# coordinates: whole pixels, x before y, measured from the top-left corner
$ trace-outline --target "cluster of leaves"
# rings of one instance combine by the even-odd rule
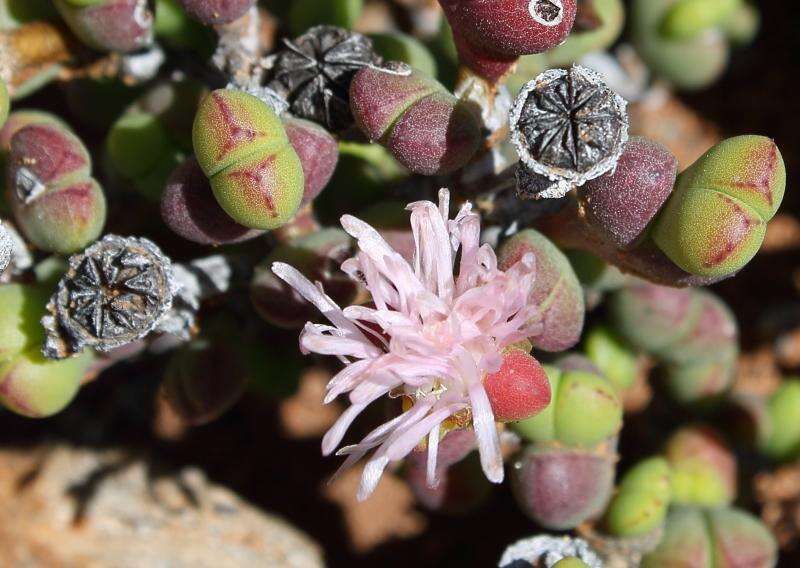
[[[339,267],[358,248],[349,234],[333,226],[340,214],[357,212],[410,263],[428,263],[403,210],[404,202],[430,198],[439,186],[450,186],[458,203],[477,197],[489,221],[483,239],[493,245],[501,272],[523,262],[535,262],[536,276],[526,303],[537,307],[538,333],[504,351],[500,370],[481,378],[499,429],[515,433],[510,482],[521,510],[545,530],[580,530],[603,557],[639,558],[647,566],[671,566],[680,558],[688,566],[770,566],[776,559],[775,542],[758,520],[736,507],[736,461],[721,437],[706,427],[688,426],[675,430],[659,454],[641,459],[616,480],[620,435],[633,392],[655,364],[677,406],[695,409],[727,404],[738,352],[737,326],[731,310],[710,291],[693,287],[732,277],[754,257],[783,198],[787,177],[780,152],[772,139],[748,134],[722,141],[681,173],[672,152],[652,140],[628,135],[624,106],[603,83],[591,83],[585,99],[570,86],[557,106],[543,94],[536,102],[545,108],[544,139],[524,150],[534,154],[553,144],[591,157],[604,152],[597,116],[618,127],[606,167],[569,186],[563,199],[530,203],[505,190],[500,165],[517,168],[508,136],[510,91],[535,91],[535,75],[609,47],[621,33],[624,11],[619,0],[440,0],[432,31],[419,11],[416,35],[389,31],[366,36],[352,31],[364,3],[351,0],[273,2],[261,7],[253,0],[70,0],[44,1],[0,0],[0,53],[10,53],[7,68],[0,66],[0,154],[5,198],[0,211],[9,216],[24,242],[0,283],[0,399],[7,408],[30,417],[50,416],[66,407],[84,383],[115,362],[171,350],[160,393],[188,424],[203,424],[229,409],[252,381],[278,393],[277,376],[293,375],[294,356],[282,353],[267,359],[260,346],[317,318],[316,311],[269,269],[275,262],[290,264],[311,281],[320,282],[337,305],[367,304],[366,278],[349,278]],[[61,361],[45,357],[47,314],[92,305],[87,322],[103,321],[102,301],[82,302],[87,293],[111,304],[122,328],[137,316],[107,281],[76,270],[106,232],[148,236],[183,266],[185,297],[166,286],[159,304],[184,327],[151,327],[106,354],[87,349]],[[642,0],[633,3],[630,14],[632,39],[651,71],[683,89],[705,86],[722,73],[731,43],[747,43],[757,29],[757,13],[740,0]],[[420,446],[405,459],[404,474],[422,505],[438,511],[465,512],[490,495],[476,452],[478,445],[467,411],[442,430],[435,473]],[[757,426],[755,447],[773,459],[792,459],[800,452],[799,387],[791,381],[771,397],[747,402]],[[57,78],[62,78],[72,120],[18,107],[28,94]],[[586,314],[606,292],[606,324],[590,329],[580,352],[564,353],[580,343]],[[225,258],[223,275],[191,263],[213,252]],[[269,8],[280,24],[274,38],[259,24]],[[525,183],[554,182],[518,168],[519,196]],[[582,123],[576,117],[603,95],[607,103]],[[495,222],[495,213],[511,210],[511,218]],[[46,47],[31,55],[31,38]]]

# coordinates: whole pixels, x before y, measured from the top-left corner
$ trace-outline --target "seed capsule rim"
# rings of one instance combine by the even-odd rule
[[[542,73],[524,85],[520,91],[509,114],[510,139],[518,154],[522,165],[530,172],[543,176],[554,183],[535,195],[535,199],[564,197],[570,190],[613,170],[623,152],[629,137],[629,119],[626,100],[610,88],[597,72],[576,64],[569,69],[552,69]],[[566,78],[574,73],[608,91],[612,96],[613,105],[622,125],[617,144],[611,153],[585,173],[549,165],[539,161],[532,154],[527,140],[519,124],[530,96],[535,91],[549,84]]]

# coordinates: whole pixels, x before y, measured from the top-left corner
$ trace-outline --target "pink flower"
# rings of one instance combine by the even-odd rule
[[[506,272],[498,270],[496,254],[488,244],[480,245],[480,217],[465,203],[454,220],[449,220],[449,191],[441,189],[438,205],[425,200],[408,205],[415,244],[413,267],[385,241],[373,227],[350,215],[341,218],[342,228],[357,240],[359,252],[341,266],[348,275],[363,282],[371,295],[375,308],[355,304],[342,310],[321,290],[288,264],[274,263],[273,271],[319,309],[333,325],[307,323],[299,339],[302,351],[337,356],[346,366],[329,382],[326,403],[347,392],[351,404],[321,441],[325,456],[333,452],[356,417],[371,403],[384,396],[405,396],[410,404],[408,410],[369,433],[360,443],[341,448],[336,455],[347,455],[340,472],[373,451],[365,467],[357,497],[362,501],[371,494],[388,464],[402,459],[427,438],[427,484],[436,486],[437,442],[452,427],[474,428],[483,469],[489,481],[501,483],[504,474],[498,434],[492,409],[483,382],[487,375],[500,370],[504,349],[541,331],[539,308],[528,303],[535,275],[535,256],[528,254]]]

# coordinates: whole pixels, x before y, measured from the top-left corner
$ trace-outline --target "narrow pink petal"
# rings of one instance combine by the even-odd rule
[[[355,419],[364,409],[368,403],[354,404],[347,408],[330,429],[325,434],[322,441],[322,449],[323,455],[330,455],[340,443],[347,430]]]
[[[491,406],[482,383],[475,383],[469,387],[469,395],[472,407],[473,423],[477,441],[482,468],[487,478],[494,483],[501,483],[504,477],[503,464],[498,435]]]
[[[438,486],[439,481],[437,475],[437,461],[440,430],[440,424],[436,424],[430,432],[428,436],[428,448],[426,470],[426,482],[429,487],[434,488]]]

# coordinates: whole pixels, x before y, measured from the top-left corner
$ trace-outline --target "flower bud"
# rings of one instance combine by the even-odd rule
[[[0,402],[9,410],[31,418],[43,418],[57,413],[67,406],[77,394],[81,383],[94,357],[91,353],[87,352],[77,357],[56,361],[45,359],[37,346],[0,363]]]
[[[570,446],[590,447],[617,433],[622,426],[622,406],[614,387],[604,378],[586,370],[574,370],[562,371],[548,365],[545,369],[550,382],[551,390],[551,404],[534,417],[516,423],[512,427],[526,439],[537,442],[557,441]]]
[[[610,329],[604,326],[596,326],[587,335],[585,345],[585,352],[587,356],[610,382],[614,385],[617,390],[623,390],[632,386],[640,372],[640,362],[638,357],[625,342]]]
[[[11,146],[8,156],[7,179],[8,195],[17,223],[30,241],[42,250],[64,254],[79,250],[99,237],[105,222],[106,212],[105,196],[99,184],[90,176],[91,164],[89,153],[78,138],[63,127],[47,124],[32,124],[17,131],[11,140]]]
[[[209,181],[193,157],[176,168],[168,180],[161,198],[161,216],[169,228],[185,239],[203,245],[221,245],[245,241],[260,236],[261,231],[247,228],[233,221],[220,206],[214,197]]]
[[[188,15],[200,22],[206,25],[224,24],[234,21],[242,16],[255,4],[255,0],[179,0],[181,5]]]
[[[91,48],[101,51],[132,52],[148,45],[152,42],[154,16],[147,0],[55,0],[55,4],[66,23],[79,39]]]
[[[718,434],[709,428],[701,427],[685,427],[672,435],[667,443],[664,454],[672,470],[671,482],[673,503],[707,506],[717,506],[730,504],[736,496],[736,462],[734,457]]]
[[[603,236],[620,249],[633,248],[643,237],[648,227],[670,195],[677,176],[677,160],[666,148],[657,143],[641,137],[632,137],[626,144],[615,170],[589,181],[579,189],[579,200],[587,216],[587,220],[595,226]]]
[[[454,430],[447,433],[440,441],[438,447],[436,474],[437,483],[433,488],[427,484],[427,468],[428,452],[423,448],[411,453],[405,461],[405,477],[419,502],[429,510],[451,514],[461,514],[475,508],[490,495],[491,485],[482,472],[476,449],[477,449],[473,430]]]
[[[350,90],[350,104],[356,123],[368,138],[385,146],[398,161],[414,173],[425,175],[438,175],[452,172],[464,166],[478,150],[481,139],[478,121],[468,103],[461,101],[448,92],[441,84],[413,69],[408,75],[374,68],[364,68],[355,75]]]
[[[332,177],[338,163],[339,151],[336,139],[323,127],[311,121],[291,117],[283,118],[285,131],[291,145],[297,153],[303,168],[305,185],[301,207],[313,201],[328,184]]]
[[[522,420],[533,417],[547,407],[551,398],[550,385],[545,370],[536,359],[524,351],[517,349],[510,349],[503,356],[503,361],[500,370],[487,376],[484,384],[496,421],[509,422]]]
[[[191,425],[201,425],[212,421],[220,416],[239,400],[247,384],[248,373],[236,351],[221,341],[206,342],[198,340],[183,347],[172,355],[166,369],[159,393],[183,421]]]
[[[541,234],[530,228],[515,234],[504,242],[498,252],[498,265],[501,270],[506,270],[520,260],[525,254],[532,253],[536,258],[537,275],[532,292],[532,302],[541,306],[543,328],[539,336],[528,338],[535,348],[547,351],[563,351],[575,345],[579,340],[583,327],[585,311],[583,291],[568,259],[554,244]]]
[[[654,224],[653,240],[670,259],[687,272],[704,276],[721,277],[731,275],[745,266],[758,251],[766,231],[766,225],[780,206],[785,191],[786,171],[781,154],[773,141],[762,136],[739,136],[724,141],[714,147],[679,176],[675,190]]]
[[[297,154],[291,145],[279,118],[267,104],[252,95],[236,90],[215,90],[201,101],[194,123],[192,139],[198,163],[210,180],[214,196],[227,214],[240,224],[254,229],[274,229],[288,222],[296,212],[303,196],[304,186],[303,168]]]
[[[664,523],[671,497],[670,482],[670,466],[664,458],[654,457],[641,462],[628,471],[622,479],[616,494],[612,500],[606,513],[605,527],[609,534],[618,537],[633,537],[640,536],[653,532]]]
[[[271,268],[273,262],[285,262],[292,265],[312,281],[323,282],[326,293],[334,299],[338,305],[346,305],[352,303],[357,291],[357,285],[339,269],[339,265],[349,256],[352,244],[350,237],[343,230],[331,228],[321,230],[304,237],[300,237],[275,248],[268,258],[256,267],[250,287],[250,296],[254,306],[259,315],[268,322],[280,327],[291,329],[302,327],[305,323],[315,317],[316,309],[301,297],[290,287],[274,275]]]
[[[786,460],[793,459],[800,454],[800,413],[800,380],[792,379],[784,382],[781,386],[770,398],[767,405],[767,437],[761,444],[761,449],[770,457],[777,460]]]
[[[519,56],[543,52],[560,44],[566,39],[574,23],[576,12],[576,0],[498,0],[491,2],[480,0],[439,0],[452,28],[461,61],[479,74],[493,81],[502,76]]]
[[[511,470],[511,485],[515,500],[525,514],[539,524],[549,529],[560,530],[570,529],[602,513],[612,493],[616,457],[606,444],[594,449],[569,449],[556,444],[538,443],[528,447],[514,459]]]
[[[0,361],[5,360],[26,350],[31,349],[41,344],[44,339],[44,333],[39,321],[44,314],[49,294],[46,288],[34,285],[12,284],[2,284],[0,288],[0,304],[3,308],[0,312]]]

